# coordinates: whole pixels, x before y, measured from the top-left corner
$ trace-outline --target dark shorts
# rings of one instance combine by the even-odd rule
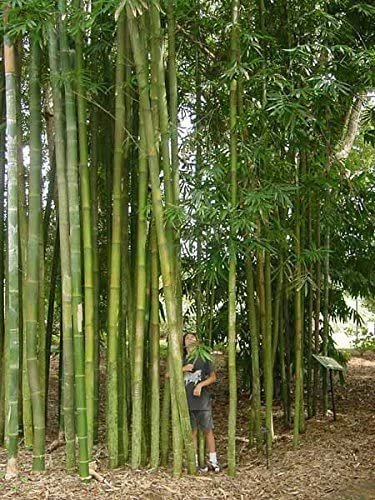
[[[198,429],[202,431],[208,431],[214,428],[213,423],[212,410],[190,410],[190,418],[192,430]]]

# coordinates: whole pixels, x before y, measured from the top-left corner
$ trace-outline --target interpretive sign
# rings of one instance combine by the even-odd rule
[[[333,370],[344,371],[344,368],[334,359],[330,357],[325,356],[321,356],[313,354],[313,357],[324,367],[328,369]]]
[[[332,372],[335,371],[344,371],[344,368],[334,359],[330,357],[325,356],[321,356],[313,354],[313,356],[325,369],[329,370],[330,382],[331,389],[332,407],[333,411],[334,421],[336,421],[336,413],[334,395],[334,390]]]

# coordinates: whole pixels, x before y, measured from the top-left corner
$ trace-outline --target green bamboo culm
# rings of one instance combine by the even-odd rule
[[[228,474],[233,477],[236,472],[236,448],[235,444],[236,426],[237,402],[236,358],[236,262],[235,239],[235,229],[231,223],[230,237],[228,291],[228,362],[229,396],[228,435],[228,449],[227,453],[228,461]],[[233,213],[237,204],[237,173],[238,151],[236,127],[237,127],[237,117],[238,87],[236,77],[231,79],[230,88],[230,167],[231,189],[231,206]],[[240,5],[239,0],[232,0],[232,7],[231,59],[233,64],[237,59],[238,45],[239,41],[238,22]]]
[[[113,172],[112,213],[112,233],[111,246],[108,324],[107,377],[106,393],[107,397],[107,412],[106,416],[107,430],[107,442],[109,457],[109,467],[113,468],[117,466],[119,461],[118,402],[118,377],[117,377],[119,321],[120,310],[121,262],[121,184],[123,157],[124,130],[125,116],[125,101],[123,89],[125,78],[125,53],[126,49],[125,24],[125,15],[123,11],[118,19],[117,28],[117,44],[116,79],[115,120],[115,138]]]
[[[177,28],[176,14],[177,10],[176,0],[168,0],[167,5],[168,47],[168,91],[169,113],[169,123],[171,160],[171,175],[173,186],[173,195],[171,198],[175,206],[178,207],[180,198],[180,176],[178,150],[178,92],[177,69],[176,34]],[[179,230],[177,228],[172,236],[174,240],[174,258],[176,282],[175,285],[175,295],[177,303],[178,321],[178,326],[182,331],[182,289],[181,266],[181,247]],[[166,201],[168,205],[167,193],[166,191]]]
[[[329,254],[330,250],[330,229],[328,226],[326,230],[324,246],[325,248],[326,254],[324,258],[323,271],[323,323],[322,346],[322,352],[323,356],[328,356],[329,321],[329,278],[330,256]],[[323,414],[327,416],[328,406],[328,370],[323,369],[322,374],[323,407]],[[326,204],[330,204],[328,200]]]
[[[159,315],[159,268],[157,242],[155,223],[153,222],[151,228],[150,248],[151,252],[151,317],[150,332],[151,354],[150,366],[151,386],[151,403],[150,412],[152,416],[151,427],[150,468],[156,468],[159,466],[160,454],[160,384],[159,380],[160,376],[160,338]]]
[[[273,414],[272,410],[273,394],[273,376],[272,353],[272,300],[271,277],[270,251],[265,251],[264,266],[265,301],[265,332],[263,337],[264,347],[263,351],[264,357],[263,371],[264,371],[265,400],[266,412],[265,418],[266,430],[266,436],[268,452],[270,454],[272,449],[273,433]]]
[[[75,424],[74,401],[74,358],[72,322],[72,293],[70,247],[68,195],[66,174],[65,169],[66,162],[64,121],[62,97],[59,82],[60,76],[58,62],[59,55],[57,45],[57,38],[54,26],[50,24],[48,28],[49,52],[49,58],[51,74],[51,82],[54,108],[56,165],[58,196],[58,211],[60,238],[60,255],[62,290],[62,325],[63,347],[63,386],[62,390],[63,398],[63,418],[66,448],[66,466],[68,470],[75,468]]]
[[[172,431],[172,439],[173,461],[173,476],[178,477],[182,474],[183,454],[183,441],[181,431],[179,424],[179,413],[177,401],[176,396],[175,382],[174,378],[171,353],[169,351],[168,356],[168,362],[170,377],[170,401],[171,409]]]
[[[141,108],[140,117],[140,137],[138,167],[138,206],[137,229],[136,285],[136,321],[134,345],[134,370],[132,384],[132,466],[135,470],[140,467],[141,463],[142,438],[143,388],[144,345],[146,302],[146,251],[147,229],[147,221],[146,212],[148,179],[147,168],[146,146],[145,133],[142,112]]]
[[[41,219],[40,215],[41,209],[41,177],[42,159],[41,136],[41,107],[40,74],[41,50],[37,33],[31,43],[30,101],[30,164],[29,187],[29,223],[28,232],[26,298],[26,352],[28,379],[30,389],[32,405],[33,435],[33,470],[42,471],[45,467],[45,421],[44,398],[41,381],[42,372],[38,355],[38,331],[39,315],[37,298],[41,284],[39,273],[40,259]]]
[[[5,359],[4,354],[5,329],[4,300],[5,288],[4,284],[5,276],[5,221],[4,217],[5,185],[5,108],[5,86],[4,61],[2,57],[0,64],[0,153],[0,445],[2,445],[4,440],[4,388]],[[0,42],[0,49],[3,53],[3,46]]]
[[[247,301],[248,321],[250,333],[251,345],[251,358],[252,380],[252,414],[254,417],[254,434],[257,447],[260,448],[262,443],[261,426],[261,405],[260,382],[259,357],[259,335],[254,294],[254,280],[252,264],[250,255],[245,260],[247,284]]]
[[[76,106],[72,85],[70,79],[66,78],[71,70],[69,55],[69,48],[66,30],[67,12],[66,0],[59,0],[60,20],[60,41],[62,68],[65,77],[64,81],[66,120],[66,151],[70,230],[72,294],[72,313],[73,333],[75,397],[76,431],[78,442],[79,459],[78,466],[81,479],[89,480],[89,473],[87,439],[87,422],[85,376],[85,365],[83,319],[81,260],[81,233],[79,188],[78,177],[78,156]]]
[[[7,345],[9,350],[5,378],[7,386],[6,391],[7,395],[6,410],[6,434],[8,457],[6,478],[15,477],[18,473],[17,463],[18,447],[18,399],[20,354],[19,323],[19,284],[18,265],[19,261],[18,238],[18,202],[17,179],[17,126],[15,49],[12,41],[5,34],[4,41],[4,55],[6,102],[6,143],[8,170],[8,212],[7,216],[8,228],[8,286],[7,290],[8,294],[7,329]],[[9,8],[6,4],[4,11],[4,25],[7,26]]]
[[[23,404],[19,408],[19,417],[22,418],[22,428],[24,440],[26,448],[31,449],[33,444],[33,434],[32,407],[27,365],[27,337],[26,333],[27,301],[26,295],[27,263],[27,249],[28,227],[26,192],[26,170],[24,162],[23,145],[23,134],[21,121],[23,112],[21,103],[22,59],[23,48],[20,37],[15,43],[16,71],[16,95],[17,117],[17,147],[18,163],[17,167],[18,173],[18,211],[19,233],[19,269],[21,282],[19,299],[20,299],[19,327],[20,337],[20,362],[22,365],[21,377],[20,398]]]
[[[169,449],[170,439],[170,424],[171,402],[171,398],[170,379],[165,379],[164,386],[162,403],[161,407],[160,424],[160,462],[162,466],[166,467],[168,464]]]
[[[78,127],[80,176],[82,215],[82,233],[84,265],[84,302],[85,346],[85,374],[87,421],[87,445],[89,458],[91,457],[94,438],[94,424],[95,406],[94,377],[95,371],[94,367],[95,345],[94,314],[95,304],[93,262],[93,240],[92,235],[90,181],[88,162],[88,141],[85,92],[83,81],[84,64],[82,34],[79,30],[75,38],[76,58],[77,94]],[[82,0],[75,0],[74,6],[77,14],[83,9]]]
[[[303,327],[302,320],[302,312],[301,285],[302,271],[300,259],[301,251],[301,223],[300,219],[301,215],[301,206],[300,193],[298,190],[296,201],[296,215],[295,238],[296,272],[296,288],[294,294],[295,324],[295,399],[294,422],[293,445],[295,449],[299,445],[300,422],[300,413],[304,410],[301,404],[302,400],[303,383],[302,360],[303,353],[302,350],[302,331]],[[297,171],[296,187],[300,190],[299,181],[299,176]]]
[[[151,184],[153,213],[155,217],[157,236],[167,313],[167,319],[169,331],[170,352],[172,361],[172,370],[171,374],[172,392],[175,391],[182,434],[187,453],[189,473],[195,473],[195,454],[191,431],[190,419],[183,379],[181,351],[180,347],[181,339],[181,331],[179,327],[179,320],[178,309],[174,294],[176,287],[175,279],[172,273],[172,256],[169,251],[164,223],[164,214],[159,175],[159,161],[152,121],[152,118],[148,88],[147,67],[144,49],[142,45],[138,27],[131,9],[127,4],[126,9],[130,35],[136,69],[137,79],[139,91],[140,105],[143,111],[149,164],[149,171]]]
[[[312,370],[313,366],[313,360],[312,356],[313,348],[313,321],[314,299],[314,288],[312,283],[308,283],[308,304],[307,309],[308,313],[307,328],[307,377],[306,386],[308,419],[313,416],[312,404],[313,374]],[[308,230],[308,239],[307,244],[308,248],[312,248],[313,244],[312,231],[312,203],[311,196],[309,194],[307,211],[308,223],[307,222]],[[313,264],[311,263],[308,269],[309,275],[313,277]]]
[[[321,263],[319,259],[315,268],[315,279],[316,285],[314,305],[314,344],[313,348],[314,354],[319,355],[320,337],[320,324],[321,302],[322,274]],[[312,406],[312,413],[315,417],[317,410],[317,405],[319,381],[320,375],[319,364],[315,361],[313,371],[313,383]],[[317,249],[321,249],[321,244],[320,203],[318,199],[316,203],[315,224],[315,244]]]

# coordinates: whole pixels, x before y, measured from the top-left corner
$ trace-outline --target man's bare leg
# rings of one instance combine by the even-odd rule
[[[209,454],[210,453],[215,453],[216,449],[215,444],[215,439],[214,434],[212,428],[211,430],[205,431],[206,441]]]
[[[215,472],[220,472],[220,468],[218,464],[217,459],[215,443],[215,438],[212,429],[208,431],[205,431],[206,441],[209,454],[209,460],[211,469]]]
[[[193,429],[192,432],[192,436],[196,452],[197,452],[198,448],[197,437],[197,429]]]

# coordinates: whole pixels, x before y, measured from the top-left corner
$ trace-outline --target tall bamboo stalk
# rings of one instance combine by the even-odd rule
[[[138,170],[138,209],[137,232],[136,290],[136,321],[134,345],[134,369],[132,383],[132,468],[138,469],[141,463],[142,436],[143,388],[144,351],[146,302],[146,251],[147,229],[147,221],[146,212],[148,179],[147,170],[146,143],[142,109],[140,109],[140,136]]]
[[[127,16],[129,23],[129,29],[137,75],[140,103],[144,118],[152,194],[153,210],[156,224],[158,244],[163,281],[169,331],[170,353],[172,361],[171,382],[175,391],[182,433],[187,452],[189,471],[195,473],[195,453],[191,433],[190,420],[183,379],[180,343],[181,339],[181,329],[179,315],[174,293],[176,285],[172,272],[172,257],[168,248],[166,233],[164,224],[163,207],[159,176],[159,161],[153,127],[147,79],[148,74],[144,51],[139,34],[138,27],[135,21],[131,8],[127,5]]]
[[[89,457],[91,457],[94,438],[94,423],[95,413],[94,409],[95,399],[95,387],[94,378],[95,374],[94,363],[95,352],[94,309],[95,307],[93,265],[91,210],[90,181],[88,162],[88,141],[85,92],[83,84],[84,67],[82,33],[78,31],[75,38],[76,58],[77,90],[78,124],[79,150],[80,178],[82,211],[82,222],[84,267],[84,302],[85,346],[85,376],[86,396],[87,418],[87,445]],[[82,0],[75,0],[74,7],[78,13],[83,9]]]
[[[49,50],[49,59],[51,74],[51,82],[53,98],[55,123],[55,138],[56,166],[58,193],[58,209],[60,240],[60,254],[62,289],[62,321],[63,343],[63,414],[66,448],[66,465],[69,470],[75,467],[75,425],[74,402],[74,358],[72,322],[72,291],[70,246],[69,209],[67,183],[65,168],[66,163],[64,122],[63,105],[59,80],[60,76],[58,62],[59,55],[57,45],[57,39],[55,29],[51,23],[48,30]]]
[[[265,250],[264,269],[265,297],[265,311],[266,315],[265,324],[265,333],[263,337],[264,351],[263,349],[264,361],[263,367],[264,375],[265,400],[266,412],[265,419],[267,435],[266,436],[268,451],[271,453],[273,437],[273,414],[272,410],[273,394],[273,376],[272,353],[272,301],[271,278],[271,273],[270,252]]]
[[[98,245],[98,216],[97,183],[99,164],[99,140],[98,136],[99,120],[99,112],[96,106],[91,115],[91,129],[97,132],[91,134],[91,157],[90,180],[91,208],[92,238],[93,277],[94,295],[94,423],[93,436],[94,442],[97,440],[99,415],[99,376],[100,354],[100,342],[99,299],[99,268]]]
[[[9,356],[9,361],[6,366],[7,402],[6,414],[7,422],[6,428],[8,457],[6,478],[11,478],[18,474],[17,464],[18,444],[18,396],[20,359],[19,318],[19,286],[18,265],[19,261],[18,246],[18,200],[17,177],[17,117],[16,94],[16,66],[14,45],[6,34],[4,40],[4,56],[6,99],[6,140],[8,167],[8,213],[7,217],[8,225],[8,296],[7,329]],[[4,15],[4,23],[7,27],[9,6],[5,4]]]
[[[41,138],[41,102],[40,79],[40,66],[41,54],[39,38],[35,36],[31,45],[30,103],[30,170],[29,193],[29,228],[27,255],[26,310],[26,336],[28,380],[31,394],[33,423],[33,470],[38,471],[45,470],[45,427],[44,394],[42,387],[42,373],[40,364],[41,358],[38,363],[38,341],[39,305],[36,299],[39,293],[39,287],[44,286],[40,281],[39,271],[40,259],[41,219],[40,215],[41,209],[41,175],[42,161]]]
[[[5,222],[4,218],[5,188],[5,124],[6,120],[5,111],[5,98],[6,100],[5,89],[4,60],[2,57],[0,64],[0,152],[0,446],[3,442],[4,438],[4,373],[4,360],[5,322],[4,308],[5,306],[4,300],[5,290],[5,285],[4,281],[5,277]],[[3,44],[0,42],[0,50],[3,51]]]
[[[121,180],[122,174],[125,113],[125,105],[123,89],[125,78],[125,52],[126,48],[125,39],[125,16],[122,12],[117,25],[117,41],[116,80],[115,121],[115,144],[113,164],[112,218],[111,258],[110,263],[110,279],[108,325],[107,378],[107,385],[106,389],[107,399],[107,412],[106,416],[107,432],[107,441],[109,457],[109,466],[113,468],[118,464],[118,383],[117,376],[119,321],[121,270]]]
[[[279,346],[280,372],[281,378],[281,393],[283,405],[284,415],[284,422],[286,427],[290,427],[290,415],[289,392],[288,378],[289,366],[286,362],[286,354],[285,341],[287,333],[285,326],[285,310],[288,306],[282,306],[280,312],[280,323]],[[286,295],[286,285],[284,281],[282,292],[282,298],[284,302]]]
[[[312,370],[313,366],[313,360],[312,356],[313,350],[313,321],[314,299],[314,290],[311,281],[308,285],[308,301],[307,312],[308,316],[307,323],[307,378],[306,382],[307,402],[307,410],[309,419],[313,416],[313,374]],[[312,204],[311,193],[308,198],[307,217],[307,229],[308,233],[307,238],[307,242],[308,248],[312,248],[313,243],[312,234],[313,236],[312,227]],[[309,274],[311,278],[313,274],[313,267],[312,263],[309,267]]]
[[[252,399],[251,403],[252,407],[252,414],[254,418],[254,434],[257,447],[260,448],[262,443],[261,426],[261,410],[260,387],[259,354],[259,334],[257,322],[256,310],[254,294],[254,280],[251,257],[247,256],[245,263],[246,269],[247,291],[247,303],[248,321],[250,333],[251,351],[252,388]]]
[[[26,295],[27,263],[27,248],[28,228],[27,205],[27,193],[26,189],[27,171],[25,167],[24,157],[23,142],[22,119],[23,115],[22,108],[22,94],[21,90],[22,78],[22,63],[23,47],[22,36],[15,43],[16,69],[16,95],[17,117],[17,142],[18,164],[18,209],[19,231],[19,249],[20,301],[19,321],[20,341],[20,359],[22,359],[22,368],[20,390],[20,398],[23,404],[19,406],[19,419],[22,424],[23,435],[26,447],[31,449],[33,441],[33,432],[32,411],[30,389],[28,378],[27,361],[27,348],[26,344],[27,340],[26,332],[27,302]]]
[[[173,187],[173,203],[178,207],[180,198],[180,181],[178,151],[178,93],[177,70],[176,45],[176,0],[168,0],[167,5],[168,50],[168,86],[169,108],[169,123],[171,159],[171,175]],[[181,276],[180,241],[180,235],[178,230],[175,230],[173,237],[174,240],[175,270],[176,279],[175,292],[177,304],[179,328],[182,329],[182,280]],[[167,191],[166,193],[166,202],[169,203]]]
[[[324,258],[323,273],[323,321],[322,344],[322,352],[323,356],[328,356],[329,321],[329,290],[330,286],[329,281],[330,257],[329,253],[330,251],[330,231],[329,227],[326,227],[325,232],[325,237],[324,246],[326,253]],[[322,382],[323,400],[323,412],[326,416],[328,409],[328,370],[323,370],[322,376],[323,378]]]
[[[228,474],[234,477],[236,469],[236,450],[235,445],[237,402],[236,350],[236,249],[235,242],[236,234],[233,223],[231,220],[229,251],[228,303],[228,362],[229,396],[228,435]],[[238,141],[236,129],[237,125],[238,86],[236,77],[231,79],[230,90],[230,167],[231,191],[230,204],[232,211],[232,218],[237,205],[237,185]],[[239,39],[238,23],[240,2],[237,0],[233,0],[232,5],[231,62],[234,64],[237,58]]]
[[[59,244],[59,228],[57,225],[53,249],[53,254],[52,258],[49,291],[47,315],[46,332],[46,380],[47,380],[45,397],[46,407],[46,418],[48,418],[48,402],[49,384],[50,362],[52,341],[54,313],[56,300],[55,301],[57,280],[59,268],[59,253],[60,249]]]
[[[171,401],[170,378],[165,379],[164,386],[162,403],[161,407],[160,426],[160,462],[162,466],[167,466],[168,462],[169,447],[170,435],[170,421]]]
[[[303,412],[302,399],[303,383],[302,360],[303,353],[302,350],[302,327],[302,316],[301,281],[302,277],[301,258],[301,207],[300,192],[297,192],[295,216],[296,217],[295,228],[296,280],[296,288],[294,292],[295,329],[295,396],[294,419],[294,425],[293,444],[295,448],[299,445],[300,422],[300,412]],[[297,171],[296,184],[298,189],[300,189],[298,172]]]
[[[314,353],[318,355],[320,351],[319,347],[320,339],[320,323],[321,301],[322,272],[321,271],[321,263],[319,260],[316,264],[316,289],[314,305]],[[320,377],[319,366],[317,362],[314,363],[313,378],[313,387],[312,410],[312,414],[316,416],[318,394],[319,380]],[[318,200],[316,210],[316,247],[320,250],[321,242],[320,215],[320,204]]]
[[[83,323],[81,242],[80,200],[79,196],[78,165],[77,122],[76,105],[71,82],[67,77],[71,70],[68,40],[66,29],[67,9],[66,0],[59,0],[59,9],[61,14],[60,29],[60,41],[62,68],[65,77],[64,82],[66,118],[66,151],[70,230],[72,295],[72,320],[73,326],[75,397],[76,427],[77,432],[79,456],[79,472],[82,479],[89,479],[87,436],[87,421],[85,375],[85,363]]]
[[[160,376],[160,339],[159,316],[159,267],[155,224],[152,222],[150,247],[151,253],[151,327],[150,331],[151,353],[150,367],[151,383],[151,402],[150,413],[152,417],[151,428],[151,437],[150,464],[153,469],[159,467],[160,453],[160,384],[159,380]]]

